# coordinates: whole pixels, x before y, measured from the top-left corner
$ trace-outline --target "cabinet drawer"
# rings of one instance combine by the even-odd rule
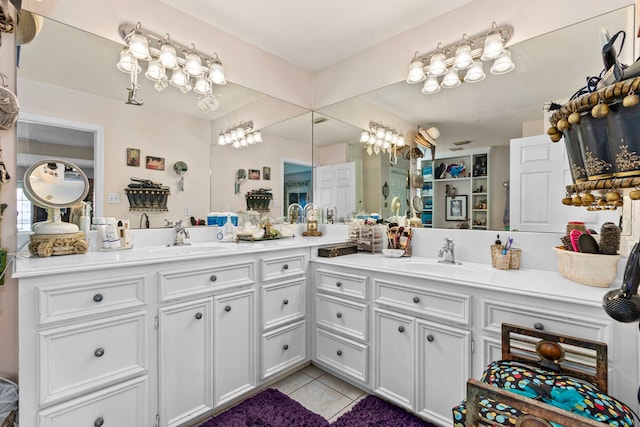
[[[570,318],[561,318],[558,310],[547,310],[516,304],[507,304],[484,300],[483,303],[484,331],[500,335],[502,323],[511,323],[521,326],[593,340],[606,342],[613,323],[606,320],[572,314]]]
[[[366,341],[368,336],[368,314],[367,305],[360,303],[347,301],[339,298],[317,293],[316,298],[316,320],[318,325],[360,340]]]
[[[270,377],[293,366],[297,363],[304,361],[306,358],[306,343],[305,339],[306,331],[306,325],[305,321],[301,321],[275,330],[262,335],[262,379]]]
[[[263,328],[266,329],[280,325],[298,318],[304,317],[305,311],[305,279],[262,286],[262,302]]]
[[[37,287],[38,305],[38,323],[42,325],[65,320],[76,319],[92,315],[112,312],[118,310],[139,307],[146,304],[146,296],[145,292],[146,280],[145,276],[135,276],[133,277],[113,278],[106,280],[97,280],[77,282],[68,285],[42,286]]]
[[[297,255],[290,255],[281,257],[265,258],[261,260],[262,267],[261,269],[262,275],[261,279],[264,281],[275,279],[281,279],[297,275],[301,275],[305,274],[306,268],[306,254],[299,254]]]
[[[147,367],[145,325],[145,312],[139,312],[103,320],[73,325],[38,332],[39,398],[40,404],[47,404],[88,392],[98,387],[102,387],[145,372]]]
[[[318,269],[316,273],[316,289],[338,295],[348,296],[362,300],[367,299],[367,280],[366,276],[361,276],[320,269]]]
[[[411,285],[374,280],[375,302],[379,304],[409,312],[420,317],[428,317],[464,325],[470,325],[470,313],[471,295],[456,293],[450,293]]]
[[[145,376],[69,401],[38,412],[38,427],[100,426],[137,427],[149,425],[147,418],[147,377]]]
[[[367,384],[368,364],[368,346],[319,329],[316,329],[315,336],[316,359],[320,362],[324,363],[348,376]]]
[[[255,283],[255,264],[252,260],[240,263],[220,265],[203,268],[158,273],[159,279],[159,297],[161,301],[203,294],[214,290],[222,290],[230,288],[251,285]]]

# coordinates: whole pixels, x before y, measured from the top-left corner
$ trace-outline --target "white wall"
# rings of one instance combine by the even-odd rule
[[[131,177],[149,179],[170,187],[171,194],[168,203],[169,212],[149,213],[152,228],[164,226],[164,219],[176,220],[181,219],[188,220],[190,216],[204,219],[209,211],[209,196],[208,187],[210,166],[207,154],[211,136],[210,122],[189,117],[173,115],[148,107],[127,106],[121,101],[27,80],[18,79],[18,91],[21,104],[30,106],[24,112],[104,126],[104,215],[124,219],[130,219],[133,228],[138,228],[141,213],[129,212],[129,205],[124,190],[130,182]],[[173,170],[173,164],[178,160],[186,162],[189,169],[185,176],[184,193],[178,190],[178,177]],[[126,148],[141,148],[141,167],[126,166]],[[147,155],[165,158],[165,171],[145,169],[145,159]],[[107,193],[119,193],[120,204],[107,204]],[[185,216],[184,208],[189,208],[190,214]]]
[[[214,143],[211,147],[211,207],[213,211],[226,211],[230,209],[235,212],[247,210],[245,195],[248,191],[260,188],[271,188],[274,198],[270,204],[271,216],[279,216],[282,211],[281,205],[283,200],[283,176],[282,165],[285,160],[290,162],[311,165],[312,149],[311,144],[287,140],[263,133],[263,142],[248,148],[234,148],[229,145],[219,146]],[[234,194],[235,173],[239,169],[256,169],[260,171],[260,180],[246,180],[241,186],[239,195]],[[266,166],[271,168],[271,180],[263,181],[263,169]]]

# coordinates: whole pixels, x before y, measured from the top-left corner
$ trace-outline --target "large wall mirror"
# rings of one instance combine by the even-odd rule
[[[115,68],[123,45],[45,18],[40,32],[30,43],[20,46],[17,89],[21,108],[18,129],[18,178],[30,165],[43,158],[64,158],[86,170],[95,192],[94,214],[130,219],[133,228],[141,224],[141,211],[130,211],[125,190],[133,178],[152,181],[171,188],[166,211],[148,211],[151,228],[164,226],[166,220],[205,218],[210,211],[246,210],[244,194],[254,188],[273,188],[274,197],[271,215],[280,215],[283,193],[283,160],[310,165],[312,156],[311,138],[281,131],[288,120],[296,121],[308,110],[232,83],[214,87],[213,93],[220,103],[217,109],[204,114],[197,106],[199,96],[191,92],[185,94],[170,86],[160,92],[154,89],[152,82],[139,75],[138,98],[145,102],[142,106],[126,105],[130,76]],[[261,129],[264,142],[259,146],[239,149],[216,146],[220,131],[242,121],[253,121],[255,129]],[[260,179],[248,181],[241,186],[241,193],[235,194],[235,174],[239,169],[260,171]],[[28,231],[32,215],[27,211],[22,213],[21,230]],[[187,167],[176,172],[176,163]],[[24,202],[19,205],[28,211],[28,204]],[[228,69],[227,80],[234,80]],[[306,130],[311,134],[310,120]]]
[[[413,124],[413,132],[420,126],[425,128],[436,126],[441,132],[437,142],[436,157],[454,155],[459,147],[470,151],[491,148],[490,171],[491,182],[490,229],[504,231],[503,218],[507,201],[507,187],[510,177],[509,151],[510,141],[528,135],[542,135],[546,132],[544,105],[550,101],[564,103],[576,91],[585,85],[587,77],[598,75],[603,67],[599,36],[601,28],[606,28],[612,35],[619,30],[625,30],[627,35],[625,45],[620,58],[622,63],[631,64],[635,58],[634,51],[635,10],[632,5],[556,31],[514,44],[509,47],[516,70],[504,75],[492,75],[485,64],[486,80],[476,83],[465,83],[454,89],[443,89],[436,94],[426,95],[421,93],[422,84],[411,85],[401,82],[349,100],[317,110],[328,120],[320,124],[314,125],[314,163],[322,165],[352,161],[358,165],[355,185],[373,189],[370,193],[362,191],[352,210],[380,211],[388,215],[388,203],[395,193],[402,199],[406,193],[401,188],[391,189],[389,198],[385,198],[380,191],[386,182],[390,185],[398,168],[410,168],[410,163],[400,161],[390,166],[388,155],[368,156],[359,140],[361,131],[368,128],[369,120],[380,120],[382,110],[386,110],[389,124],[398,127],[393,121]],[[560,206],[564,185],[555,183],[562,194],[549,202],[562,208],[567,219],[592,221],[591,213],[581,208]],[[453,229],[457,223],[453,221],[442,226]],[[336,161],[326,152],[340,153]],[[511,188],[511,201],[517,195],[517,189]],[[329,138],[315,137],[331,134]],[[335,127],[335,133],[330,132],[330,127]],[[619,215],[613,214],[614,221]]]

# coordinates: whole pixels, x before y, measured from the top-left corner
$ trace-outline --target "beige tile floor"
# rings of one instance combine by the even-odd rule
[[[366,397],[367,393],[343,381],[313,365],[309,365],[303,369],[279,381],[271,386],[295,400],[310,410],[322,416],[332,423],[340,416],[351,409],[357,402]]]

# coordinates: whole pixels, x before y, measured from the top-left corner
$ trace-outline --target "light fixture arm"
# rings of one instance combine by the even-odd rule
[[[491,30],[476,34],[472,36],[468,36],[464,34],[461,40],[445,45],[440,42],[435,50],[425,53],[419,54],[418,51],[412,60],[420,59],[424,67],[428,66],[432,56],[439,53],[444,53],[446,57],[445,63],[449,68],[452,64],[454,59],[453,54],[461,42],[468,42],[471,47],[471,55],[475,60],[481,56],[485,40],[490,34],[499,33],[505,46],[511,40],[514,31],[512,26],[506,25],[497,26],[495,22],[493,22]]]

